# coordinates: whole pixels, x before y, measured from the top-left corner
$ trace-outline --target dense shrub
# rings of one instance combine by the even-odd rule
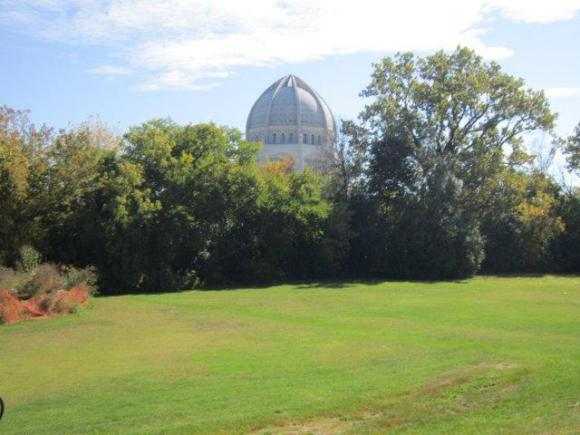
[[[79,284],[67,290],[60,290],[53,294],[49,295],[45,298],[40,300],[39,305],[47,312],[57,314],[67,314],[74,313],[82,304],[86,302],[93,291],[90,287],[85,284]]]
[[[6,289],[0,290],[0,324],[5,323],[14,323],[20,321],[37,317],[43,317],[53,315],[74,313],[83,304],[88,300],[92,291],[87,285],[80,285],[68,290],[59,290],[55,292],[49,293],[38,294],[29,299],[23,300],[19,299],[15,294]]]
[[[61,272],[63,279],[63,289],[67,290],[79,286],[84,286],[94,292],[96,288],[98,279],[96,268],[91,266],[83,268],[79,268],[69,265],[61,266]]]
[[[95,291],[94,283],[96,279],[96,275],[93,269],[84,270],[69,266],[61,267],[51,264],[42,264],[29,272],[6,269],[0,270],[0,323],[12,323],[34,317],[71,313],[77,310],[79,306],[86,302]]]
[[[478,221],[469,214],[461,203],[462,183],[447,172],[444,167],[438,167],[429,175],[427,185],[421,188],[417,196],[401,206],[399,212],[392,211],[396,216],[394,220],[388,219],[387,263],[385,267],[388,276],[411,279],[452,279],[470,277],[478,271],[484,256],[484,242],[479,230]]]
[[[19,272],[13,269],[5,267],[0,266],[0,289],[13,289],[18,287],[24,284],[31,276],[27,273]]]
[[[364,259],[358,268],[369,276],[403,279],[451,279],[467,277],[477,272],[484,256],[484,242],[479,229],[479,223],[463,204],[464,199],[463,184],[449,169],[444,162],[438,162],[428,171],[418,172],[410,166],[408,156],[399,152],[404,145],[398,138],[386,140],[387,147],[380,146],[371,151],[370,166],[374,171],[368,181],[368,197],[362,201],[359,197],[355,203],[360,221],[353,244],[359,256]]]
[[[29,245],[23,245],[19,250],[19,260],[17,264],[17,269],[26,272],[31,272],[39,266],[41,262],[41,254],[33,247]]]
[[[551,247],[564,229],[564,225],[559,203],[559,187],[548,177],[543,174],[535,172],[528,174],[512,170],[507,170],[498,175],[489,193],[492,201],[482,217],[482,231],[486,241],[486,257],[481,270],[486,273],[521,273],[540,272],[552,270],[553,260]]]
[[[552,241],[551,250],[551,262],[550,266],[552,271],[563,273],[580,273],[580,191],[576,191],[561,196],[558,208],[558,213],[562,220],[565,230]]]
[[[53,232],[54,242],[70,248],[67,260],[78,264],[95,265],[100,272],[100,287],[104,293],[139,291],[178,290],[202,284],[211,285],[264,283],[288,279],[309,279],[322,276],[328,271],[320,249],[330,205],[322,196],[322,177],[311,172],[293,173],[290,169],[291,162],[277,163],[263,167],[255,165],[256,145],[242,140],[236,132],[208,124],[181,127],[169,121],[156,120],[131,129],[125,137],[124,153],[116,158],[102,161],[101,182],[85,201],[87,205],[67,222],[68,231]]]
[[[30,273],[30,278],[14,289],[17,295],[20,299],[28,299],[38,294],[50,293],[58,290],[64,288],[64,279],[57,267],[52,264],[42,264],[32,271]]]

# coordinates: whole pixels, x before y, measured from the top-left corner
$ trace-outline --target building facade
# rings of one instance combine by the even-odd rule
[[[263,146],[259,156],[261,161],[276,160],[290,156],[294,161],[294,170],[302,170],[306,167],[320,168],[324,167],[325,149],[334,143],[336,139],[336,122],[330,109],[323,99],[309,86],[301,79],[293,75],[289,75],[280,79],[267,88],[253,105],[248,117],[246,127],[246,140],[261,142]]]

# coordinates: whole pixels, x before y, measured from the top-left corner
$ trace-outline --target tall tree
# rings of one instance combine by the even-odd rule
[[[418,147],[432,149],[439,154],[468,156],[479,151],[500,148],[506,146],[519,147],[522,142],[522,134],[539,129],[549,129],[553,127],[555,117],[543,92],[527,89],[523,80],[502,72],[501,67],[495,62],[487,63],[470,49],[460,48],[450,54],[441,51],[429,57],[418,58],[411,53],[397,54],[394,59],[386,58],[375,65],[371,83],[361,94],[366,97],[373,97],[374,101],[363,111],[363,119],[368,122],[376,134],[382,135],[386,129],[396,130]]]
[[[573,171],[580,172],[580,122],[576,128],[574,133],[569,139],[565,150],[567,157],[569,170]]]
[[[49,260],[67,263],[86,262],[88,245],[77,242],[95,236],[97,223],[93,217],[87,215],[86,211],[91,210],[95,190],[100,186],[102,174],[101,169],[104,160],[112,158],[117,153],[119,140],[101,124],[84,123],[65,131],[60,131],[46,149],[47,166],[42,181],[42,195],[36,205],[35,213],[41,221],[44,232],[40,245]],[[80,225],[79,219],[85,219],[84,225]]]
[[[371,198],[379,204],[378,210],[384,215],[384,228],[398,228],[387,237],[387,245],[403,254],[407,246],[414,246],[413,253],[430,252],[429,256],[414,255],[418,263],[414,267],[430,269],[431,247],[440,246],[440,256],[461,256],[471,260],[461,267],[455,258],[448,258],[448,264],[456,264],[450,269],[440,263],[442,271],[455,268],[469,274],[476,270],[481,260],[480,220],[493,208],[492,182],[507,166],[517,168],[530,161],[531,157],[524,152],[523,143],[525,134],[538,130],[551,131],[555,119],[544,93],[526,88],[523,80],[504,73],[498,64],[485,61],[469,49],[459,48],[452,53],[438,52],[431,56],[417,57],[411,53],[398,54],[393,58],[386,58],[375,65],[370,84],[360,95],[372,99],[360,116],[367,135],[367,161],[365,177]],[[453,239],[454,249],[441,241],[440,234],[446,234]],[[412,265],[398,265],[399,270],[411,269]],[[408,227],[413,221],[418,223],[412,233]],[[395,240],[399,234],[403,234],[407,241]],[[404,257],[388,254],[387,259]],[[431,212],[423,207],[429,203]]]
[[[341,125],[337,140],[331,146],[323,148],[324,156],[324,160],[327,162],[326,173],[329,177],[328,194],[337,201],[346,201],[360,186],[361,178],[365,157],[367,133],[364,127],[352,121],[344,120]]]
[[[41,202],[40,198],[45,190],[43,180],[47,167],[46,150],[50,143],[53,131],[44,126],[37,128],[30,122],[27,112],[15,110],[1,105],[0,112],[0,264],[13,264],[17,257],[18,249],[25,244],[37,245],[41,238],[42,226],[36,212]]]

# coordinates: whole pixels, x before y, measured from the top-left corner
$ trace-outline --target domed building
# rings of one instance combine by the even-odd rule
[[[289,75],[280,79],[267,88],[253,105],[248,117],[246,127],[246,140],[263,142],[263,147],[260,153],[261,161],[276,160],[289,156],[294,159],[294,170],[303,170],[306,166],[317,168],[323,167],[324,148],[334,143],[336,136],[336,122],[330,109],[323,99],[308,85],[301,79],[293,75]]]

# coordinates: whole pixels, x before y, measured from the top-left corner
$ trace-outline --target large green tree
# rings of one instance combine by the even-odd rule
[[[45,150],[46,168],[42,175],[40,200],[36,204],[35,214],[42,224],[44,231],[42,239],[38,244],[49,260],[65,263],[86,262],[89,247],[86,240],[96,236],[96,226],[98,222],[95,217],[87,214],[88,209],[93,212],[94,193],[102,181],[102,167],[105,161],[113,158],[117,152],[119,139],[100,124],[84,123],[68,130],[59,132]]]
[[[41,199],[45,190],[45,184],[44,179],[48,165],[46,150],[50,143],[53,131],[44,126],[37,128],[30,122],[27,112],[14,110],[1,105],[0,113],[0,264],[12,264],[16,261],[19,248],[25,244],[37,244],[41,238],[43,228],[37,212],[43,205]]]
[[[411,53],[398,54],[393,58],[387,57],[375,65],[370,84],[361,94],[371,100],[361,115],[361,129],[367,132],[362,136],[359,129],[353,141],[366,144],[367,154],[364,177],[367,182],[369,199],[375,204],[382,223],[372,234],[383,234],[386,263],[381,267],[388,275],[389,269],[406,276],[421,275],[421,270],[428,271],[424,276],[437,277],[437,268],[441,276],[468,275],[477,270],[482,257],[481,221],[487,213],[493,213],[494,200],[493,191],[494,180],[508,167],[520,168],[532,160],[523,147],[525,135],[536,130],[552,130],[555,118],[543,92],[526,88],[524,81],[503,72],[498,64],[485,61],[469,49],[459,48],[452,53],[438,52],[428,57],[418,57]]]
[[[220,225],[222,232],[210,248],[203,272],[206,281],[212,283],[242,283],[247,284],[289,280],[301,280],[326,276],[331,265],[329,259],[334,251],[324,245],[326,227],[330,204],[322,198],[322,178],[311,171],[293,172],[283,161],[253,168],[251,176],[238,173],[232,187],[231,205],[228,209],[228,220]]]
[[[237,168],[252,163],[248,158],[255,146],[242,140],[232,131],[210,124],[180,126],[168,120],[154,120],[129,130],[125,137],[123,152],[118,163],[125,171],[131,170],[134,175],[132,185],[120,184],[130,189],[122,195],[129,195],[136,207],[122,210],[123,221],[116,216],[108,224],[111,234],[107,239],[111,248],[110,256],[117,258],[116,252],[124,254],[121,263],[128,262],[126,269],[134,271],[123,285],[128,289],[153,290],[163,288],[181,288],[195,283],[204,264],[207,260],[213,246],[219,239],[229,221],[232,197],[230,193]],[[117,288],[124,278],[123,270],[110,265],[112,283],[108,286]],[[112,197],[116,204],[121,206],[125,203]]]
[[[97,216],[96,245],[93,251],[99,253],[95,262],[100,270],[105,291],[157,291],[161,289],[181,289],[201,283],[209,285],[244,284],[289,279],[305,279],[323,275],[327,269],[322,247],[329,205],[322,197],[322,179],[312,172],[292,173],[284,162],[261,166],[256,165],[257,144],[244,141],[238,131],[209,124],[180,126],[168,120],[154,120],[128,130],[120,155],[103,161],[100,187],[92,194],[94,209],[86,208],[87,216]],[[91,231],[81,230],[86,235]]]
[[[497,63],[485,61],[468,48],[459,48],[452,53],[438,52],[431,56],[421,58],[409,53],[399,54],[392,58],[385,58],[375,66],[370,85],[361,94],[373,99],[361,116],[371,133],[378,138],[389,136],[401,136],[416,149],[415,156],[420,164],[428,166],[433,154],[443,156],[452,166],[455,173],[475,188],[479,187],[487,171],[494,169],[493,165],[504,161],[504,153],[511,150],[512,156],[520,155],[524,134],[538,130],[549,130],[554,126],[555,117],[543,92],[526,88],[523,80],[503,72]]]
[[[569,138],[565,150],[567,156],[569,169],[572,171],[580,172],[580,122],[576,128],[573,135]]]

